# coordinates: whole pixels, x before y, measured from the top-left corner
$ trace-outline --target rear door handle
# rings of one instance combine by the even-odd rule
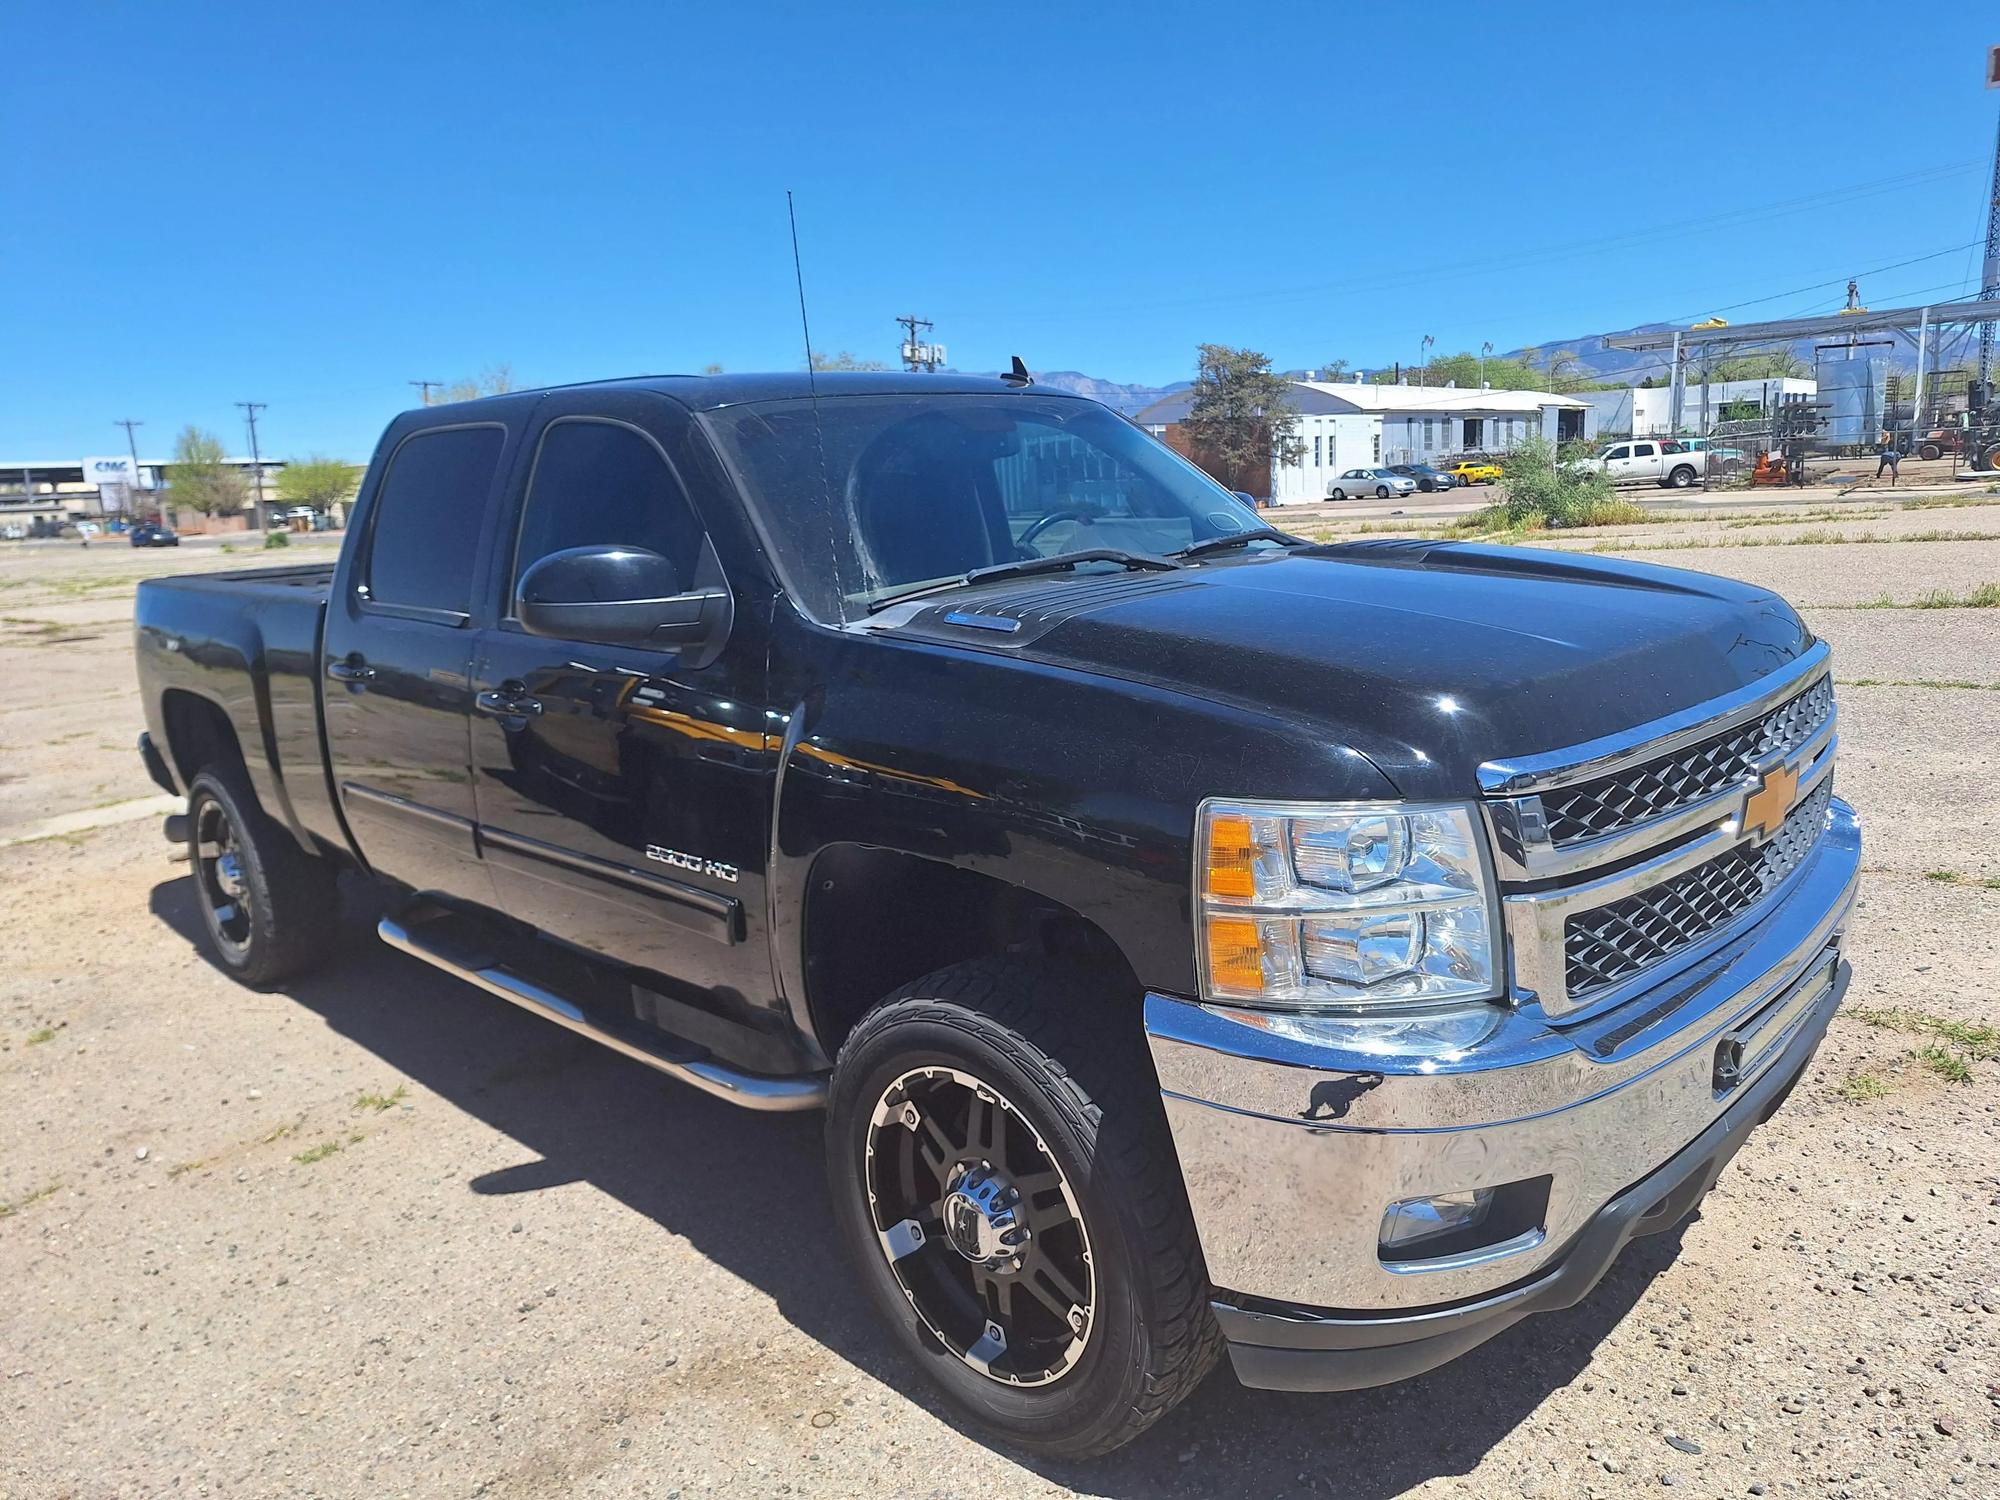
[[[498,718],[518,718],[539,716],[544,710],[541,701],[528,695],[522,687],[504,686],[500,689],[480,691],[475,697],[475,707],[481,712]]]
[[[349,683],[364,682],[375,678],[375,670],[357,656],[328,662],[326,669],[327,676],[334,680]]]

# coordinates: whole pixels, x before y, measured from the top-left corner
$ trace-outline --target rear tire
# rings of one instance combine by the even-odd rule
[[[1921,459],[1934,461],[1942,456],[1942,451],[1938,444],[1926,443],[1919,447],[1918,455]]]
[[[1387,500],[1391,494],[1387,486],[1378,486],[1376,490],[1376,495],[1379,500]]]
[[[1133,1439],[1193,1391],[1221,1353],[1204,1264],[1137,1017],[1085,976],[1043,962],[989,958],[944,968],[894,994],[862,1018],[840,1051],[826,1125],[834,1214],[875,1307],[956,1410],[1028,1450],[1072,1458],[1105,1453]],[[959,1199],[998,1178],[1000,1224],[968,1213]]]
[[[1328,498],[1332,501],[1344,501],[1346,497],[1344,491],[1338,488],[1334,488]]]
[[[268,987],[305,972],[323,961],[339,928],[337,875],[330,861],[307,855],[288,832],[263,812],[239,769],[211,767],[198,772],[189,788],[187,820],[190,864],[212,958],[232,976],[250,987]]]
[[[1667,481],[1668,486],[1673,488],[1682,489],[1690,487],[1694,484],[1696,476],[1693,468],[1684,465],[1673,468]]]

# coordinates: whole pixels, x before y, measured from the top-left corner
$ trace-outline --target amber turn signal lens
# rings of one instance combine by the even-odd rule
[[[1220,815],[1210,822],[1207,850],[1206,891],[1208,895],[1248,900],[1256,895],[1254,864],[1259,852],[1253,834],[1250,819],[1239,815]]]
[[[1255,920],[1233,917],[1209,917],[1206,922],[1209,985],[1218,993],[1226,992],[1236,997],[1251,997],[1261,993],[1264,987],[1263,950],[1258,925]]]

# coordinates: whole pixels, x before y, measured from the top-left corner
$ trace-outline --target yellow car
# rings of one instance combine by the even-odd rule
[[[1445,467],[1444,472],[1454,476],[1461,485],[1490,484],[1501,478],[1501,469],[1496,465],[1487,461],[1465,460]]]

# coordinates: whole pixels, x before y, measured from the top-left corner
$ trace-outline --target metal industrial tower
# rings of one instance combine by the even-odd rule
[[[2000,129],[1997,129],[1992,181],[1989,194],[1988,217],[1980,298],[1986,301],[2000,300]],[[1977,377],[1983,390],[1990,391],[1995,341],[1995,323],[1988,320],[1980,325],[1977,361]]]

